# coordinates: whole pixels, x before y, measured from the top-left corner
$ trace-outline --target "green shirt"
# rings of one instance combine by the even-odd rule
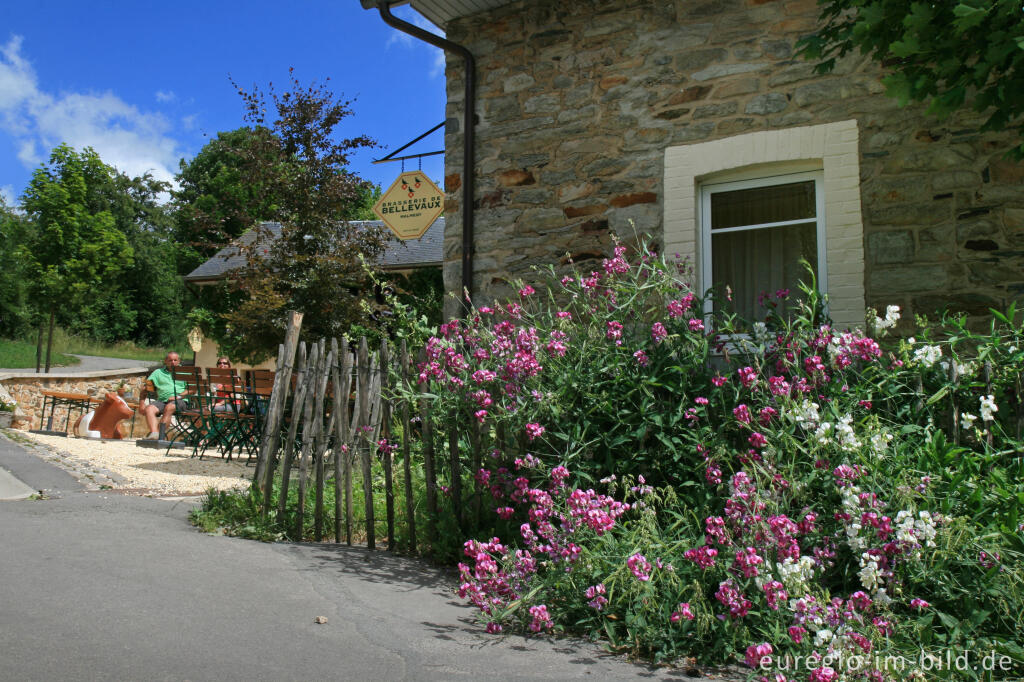
[[[184,394],[187,388],[187,382],[179,380],[175,381],[169,371],[164,366],[153,371],[147,380],[152,381],[157,392],[157,401],[166,402],[176,395],[180,395]]]

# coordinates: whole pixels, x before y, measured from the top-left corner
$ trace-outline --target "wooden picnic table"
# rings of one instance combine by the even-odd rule
[[[105,399],[106,391],[103,398],[87,394],[47,390],[40,391],[44,397],[40,423],[40,427],[45,421],[46,429],[35,429],[30,432],[48,435],[68,436],[72,410],[78,410],[82,416],[89,410],[94,403],[102,403]],[[55,411],[58,406],[68,407],[63,431],[53,430]],[[138,412],[139,403],[125,400],[126,404],[133,410],[133,415],[130,438],[134,432],[135,418]],[[47,409],[49,409],[49,415],[47,418]]]

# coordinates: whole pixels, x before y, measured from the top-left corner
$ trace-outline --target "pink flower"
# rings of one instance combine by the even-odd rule
[[[652,338],[656,344],[664,340],[668,334],[667,330],[661,322],[656,322],[652,325],[651,334]]]
[[[764,642],[757,645],[752,645],[747,648],[745,655],[745,661],[748,666],[752,668],[764,667],[771,664],[771,654],[773,650],[770,644]]]
[[[510,507],[500,507],[495,510],[496,514],[501,518],[505,520],[511,519],[514,513],[514,509]]]
[[[733,415],[740,423],[747,424],[751,423],[751,417],[748,406],[744,404],[741,404],[733,409]]]
[[[838,673],[832,668],[827,666],[823,666],[812,671],[809,676],[809,682],[834,682],[839,679]]]
[[[488,410],[482,409],[475,412],[474,415],[478,422],[482,424],[485,420],[488,414]]]
[[[748,437],[748,441],[751,445],[753,447],[757,449],[763,448],[768,442],[765,436],[758,432],[754,432]]]
[[[537,423],[528,423],[525,428],[529,440],[532,441],[536,438],[542,435],[545,431],[544,427]]]
[[[720,376],[716,376],[711,379],[712,384],[717,387],[721,387],[729,380],[725,377]]]
[[[545,605],[538,605],[529,608],[529,612],[532,618],[529,629],[534,632],[538,632],[542,629],[552,629],[553,623]]]
[[[649,362],[649,359],[644,350],[637,350],[633,355],[639,365],[643,367],[647,366]]]
[[[641,554],[637,553],[627,559],[627,567],[640,582],[647,582],[650,578],[651,565],[645,557]]]
[[[607,339],[616,341],[616,345],[621,345],[621,341],[623,326],[620,322],[612,320],[607,322],[606,337]]]
[[[757,373],[752,367],[745,367],[738,370],[737,373],[743,386],[748,389],[757,383]]]
[[[930,603],[924,600],[917,598],[915,598],[910,601],[910,606],[919,610],[921,610],[930,607]]]
[[[489,622],[486,627],[486,632],[490,634],[496,634],[501,632],[503,628],[501,624],[494,622]]]
[[[585,593],[588,600],[588,606],[598,611],[601,611],[608,600],[603,596],[607,593],[605,587],[602,582],[599,584],[588,587]]]
[[[692,332],[699,332],[705,329],[704,323],[698,318],[691,318],[688,322],[688,326]]]
[[[671,623],[675,623],[684,618],[687,620],[694,620],[695,616],[692,612],[689,602],[679,603],[676,611],[671,614],[670,621]]]
[[[796,625],[788,627],[788,633],[793,642],[797,644],[800,644],[804,636],[807,632],[806,628]]]
[[[572,313],[565,311],[560,311],[555,314],[558,319],[563,319],[571,321],[572,317]]]
[[[524,298],[534,294],[535,292],[534,288],[530,285],[526,285],[526,286],[518,291],[519,295]]]

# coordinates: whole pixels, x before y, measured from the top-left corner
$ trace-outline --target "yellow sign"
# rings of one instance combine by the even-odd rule
[[[423,172],[402,173],[374,206],[373,210],[400,240],[419,239],[443,212],[444,194]]]

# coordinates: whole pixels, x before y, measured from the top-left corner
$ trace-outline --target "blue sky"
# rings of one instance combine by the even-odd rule
[[[34,169],[46,160],[51,149],[63,141],[79,149],[92,145],[106,162],[133,176],[149,171],[157,178],[171,180],[181,158],[191,158],[215,133],[243,126],[243,103],[228,81],[230,75],[243,87],[275,85],[286,90],[289,66],[303,85],[329,78],[329,89],[353,101],[354,114],[340,126],[343,137],[367,134],[386,147],[356,154],[350,169],[387,188],[401,170],[400,163],[370,164],[444,120],[444,53],[385,25],[376,11],[363,10],[358,0],[301,0],[291,3],[251,0],[243,4],[186,0],[173,4],[45,0],[5,3],[0,32],[0,191],[10,206],[24,190]],[[402,154],[440,150],[443,144],[443,128]],[[423,158],[423,170],[440,184],[443,174],[442,156]],[[438,34],[438,29],[404,5],[393,12]]]

